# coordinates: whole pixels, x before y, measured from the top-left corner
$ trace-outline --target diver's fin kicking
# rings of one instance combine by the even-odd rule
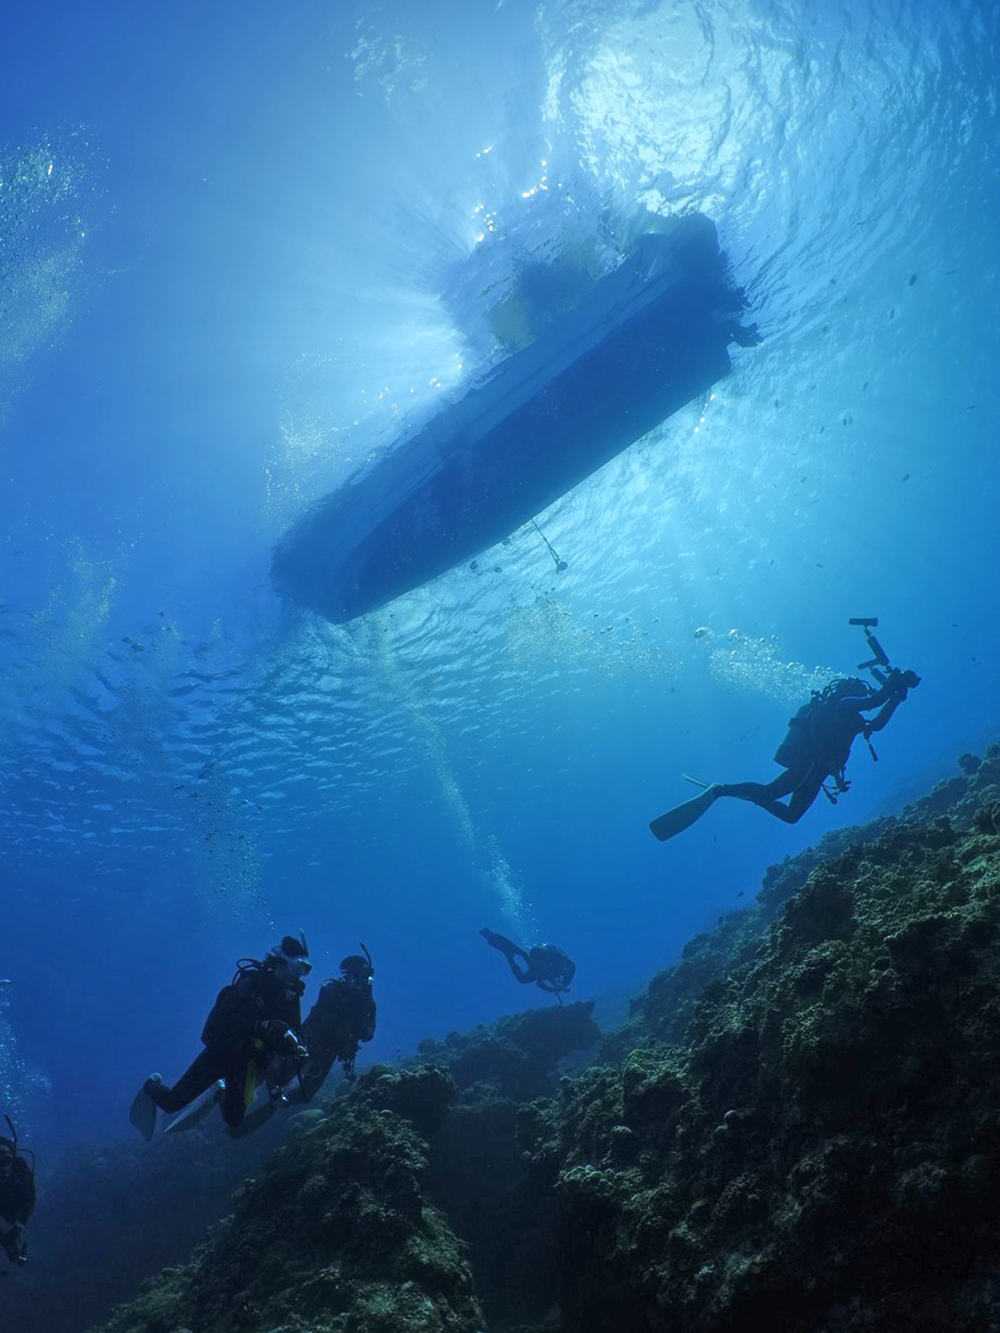
[[[183,1132],[195,1127],[221,1100],[225,1085],[223,1080],[218,1080],[209,1089],[200,1100],[187,1110],[178,1115],[165,1128],[165,1133]]]
[[[720,786],[714,783],[696,797],[673,808],[650,823],[650,829],[658,840],[665,841],[686,829],[695,822],[709,809],[720,793]]]
[[[151,1140],[155,1131],[157,1118],[157,1107],[151,1096],[146,1092],[144,1085],[133,1099],[129,1113],[129,1121],[147,1141]],[[154,1080],[161,1081],[158,1075],[153,1075]]]
[[[512,956],[524,952],[513,941],[487,928],[483,928],[480,932],[490,946],[495,948],[503,954],[509,960]]]

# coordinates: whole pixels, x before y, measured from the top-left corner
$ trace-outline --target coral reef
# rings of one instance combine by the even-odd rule
[[[993,1221],[1000,1171],[1000,746],[963,758],[960,773],[894,817],[830,835],[818,846],[769,871],[756,904],[691,942],[675,965],[653,979],[622,1028],[604,1038],[591,1065],[566,1076],[566,1057],[593,1049],[598,1036],[589,1004],[540,1010],[423,1046],[414,1062],[368,1072],[350,1097],[296,1117],[301,1135],[281,1150],[188,1267],[167,1272],[138,1302],[115,1313],[105,1333],[345,1333],[351,1330],[492,1330],[497,1333],[734,1333],[766,1327],[788,1333],[993,1332],[1000,1327],[1000,1239]]]
[[[722,1333],[767,1326],[794,1333],[897,1329],[983,1333],[998,1326],[997,1289],[1000,1249],[991,1215],[1000,1180],[1000,958],[1000,839],[996,826],[1000,749],[993,747],[972,773],[873,827],[837,836],[837,854],[808,853],[772,875],[755,912],[695,944],[678,966],[652,983],[630,1028],[631,1050],[616,1068],[596,1067],[536,1117],[530,1165],[542,1191],[558,1197],[558,1302],[565,1328],[584,1333],[622,1329]]]
[[[501,1019],[489,1028],[481,1026],[464,1036],[453,1032],[441,1043],[426,1039],[417,1049],[421,1059],[446,1068],[461,1090],[473,1089],[477,1084],[487,1084],[499,1095],[518,1101],[526,1101],[552,1092],[553,1072],[558,1062],[578,1050],[591,1048],[599,1041],[600,1031],[592,1017],[594,1001],[530,1011]]]
[[[477,1289],[491,1321],[515,1315],[529,1319],[543,1313],[553,1300],[551,1280],[555,1234],[550,1223],[554,1200],[535,1197],[524,1171],[521,1120],[524,1107],[556,1094],[558,1069],[574,1052],[594,1050],[601,1034],[592,1016],[593,1002],[527,1011],[461,1037],[453,1033],[444,1043],[421,1043],[421,1055],[443,1064],[460,1089],[458,1098],[438,1133],[431,1140],[431,1189],[460,1237],[468,1243]]]
[[[168,1333],[181,1328],[227,1333],[253,1329],[298,1333],[474,1333],[483,1324],[465,1256],[439,1212],[427,1203],[424,1188],[427,1171],[425,1145],[401,1111],[415,1106],[420,1116],[444,1111],[455,1086],[437,1070],[413,1072],[374,1071],[358,1095],[275,1154],[262,1177],[245,1185],[236,1195],[234,1215],[221,1223],[190,1266],[166,1272],[137,1302],[116,1312],[107,1326],[108,1333]]]

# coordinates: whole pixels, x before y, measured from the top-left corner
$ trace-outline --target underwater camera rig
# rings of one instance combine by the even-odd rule
[[[877,617],[869,618],[850,618],[848,623],[853,626],[858,626],[863,629],[869,648],[873,654],[870,660],[858,664],[858,670],[869,670],[881,686],[885,686],[888,678],[885,672],[891,672],[892,668],[887,655],[872,630],[877,627],[879,622]]]
[[[884,649],[872,631],[878,624],[878,617],[869,618],[850,618],[848,623],[862,628],[872,655],[870,659],[858,664],[858,670],[868,670],[881,687],[898,682],[902,689],[901,698],[905,698],[906,690],[920,685],[920,677],[911,671],[901,672],[892,666]],[[878,757],[871,742],[868,730],[864,728],[861,733],[865,739],[873,759],[877,762]]]
[[[869,670],[881,688],[887,684],[893,669],[883,647],[872,632],[878,625],[878,617],[858,617],[849,619],[849,625],[861,627],[873,656],[868,660],[858,664],[857,670]],[[834,784],[831,788],[825,781],[820,788],[831,804],[837,805],[838,796],[847,792],[850,784],[844,777],[842,771],[834,776]],[[864,737],[873,761],[878,763],[878,757],[866,728],[859,733]],[[820,697],[814,691],[814,698]]]

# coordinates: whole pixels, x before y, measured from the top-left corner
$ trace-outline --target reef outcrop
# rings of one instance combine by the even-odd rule
[[[894,818],[839,834],[769,875],[756,908],[691,944],[677,967],[657,978],[636,1006],[627,1041],[614,1037],[617,1065],[595,1067],[537,1115],[529,1171],[560,1200],[558,1302],[563,1327],[582,1333],[619,1329],[721,1333],[767,1327],[803,1333],[941,1329],[977,1333],[996,1328],[1000,1248],[991,1216],[1000,1181],[1000,958],[1000,839],[994,819],[1000,790],[1000,747],[992,747],[984,761]]]
[[[310,1125],[237,1195],[235,1210],[187,1267],[166,1273],[138,1302],[115,1313],[105,1333],[347,1333],[351,1330],[491,1330],[495,1333],[734,1333],[767,1328],[789,1333],[990,1333],[1000,1327],[1000,1234],[994,1222],[1000,1170],[1000,746],[963,758],[960,774],[896,816],[838,834],[768,873],[756,904],[701,937],[635,1001],[630,1021],[594,1050],[596,1027],[586,1004],[538,1011],[425,1046],[406,1066],[370,1070],[350,1097],[305,1114]],[[591,1050],[588,1067],[566,1073],[566,1057]]]
[[[441,1117],[455,1088],[447,1076],[434,1069],[393,1074],[378,1068],[368,1076],[365,1087],[333,1116],[306,1111],[310,1127],[275,1154],[261,1178],[246,1183],[236,1195],[234,1214],[221,1223],[191,1264],[165,1273],[136,1303],[118,1310],[107,1326],[108,1333],[170,1333],[184,1329],[230,1333],[254,1328],[284,1333],[476,1333],[483,1323],[464,1251],[440,1214],[426,1199],[426,1147],[409,1116],[428,1126]]]

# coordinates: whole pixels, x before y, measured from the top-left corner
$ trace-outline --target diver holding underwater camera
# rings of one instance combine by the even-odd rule
[[[786,823],[795,824],[811,806],[822,789],[832,803],[851,786],[844,773],[855,738],[863,734],[874,759],[878,760],[869,738],[886,726],[897,708],[921,679],[913,670],[901,671],[893,667],[872,630],[878,626],[878,618],[852,618],[848,623],[863,628],[872,658],[858,665],[858,670],[868,670],[878,683],[876,688],[858,676],[834,680],[821,691],[814,691],[811,699],[789,720],[788,733],[773,758],[785,771],[769,783],[704,784],[688,778],[705,789],[699,796],[676,807],[651,822],[650,829],[661,842],[671,838],[698,820],[723,795],[751,802]],[[862,715],[874,709],[881,710],[869,720]]]

